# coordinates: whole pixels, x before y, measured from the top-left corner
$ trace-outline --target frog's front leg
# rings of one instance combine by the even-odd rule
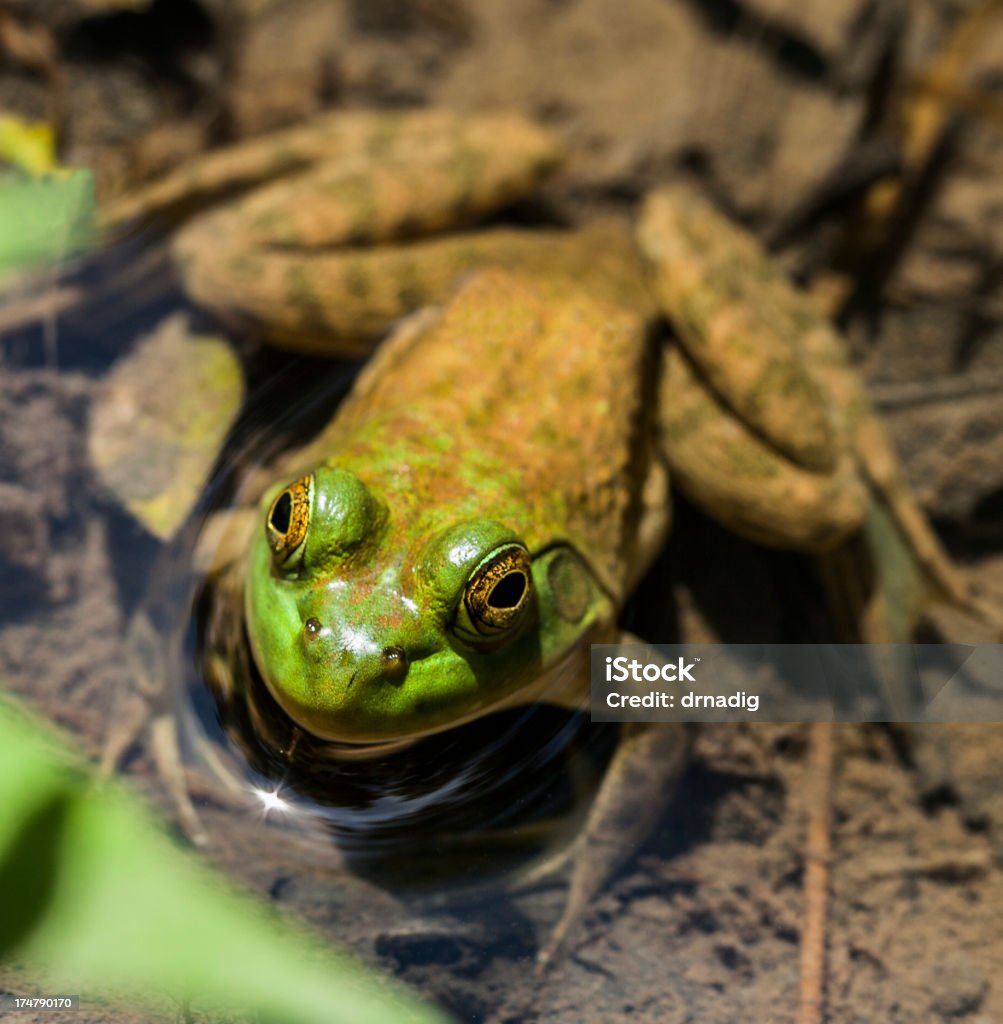
[[[674,796],[689,759],[692,731],[681,723],[625,724],[618,746],[591,807],[585,826],[576,840],[572,855],[572,871],[569,889],[562,916],[537,955],[537,975],[541,974],[562,951],[568,939],[585,915],[592,901],[621,865],[649,835],[658,816]]]

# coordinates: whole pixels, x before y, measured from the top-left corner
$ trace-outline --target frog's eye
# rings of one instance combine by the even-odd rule
[[[494,550],[478,564],[467,581],[457,616],[456,631],[461,638],[472,643],[484,643],[511,633],[522,621],[532,602],[532,582],[530,557],[526,548],[519,543],[509,543]]]
[[[273,500],[266,517],[265,527],[267,539],[276,565],[282,568],[289,568],[295,560],[296,556],[301,555],[309,524],[313,479],[312,475],[300,479],[288,485]]]

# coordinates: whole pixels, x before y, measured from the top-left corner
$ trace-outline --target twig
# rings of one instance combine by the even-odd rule
[[[936,82],[939,89],[915,88],[907,98],[902,116],[901,143],[906,177],[915,177],[928,162],[942,136],[953,108],[947,86],[958,85],[973,55],[987,36],[989,26],[1001,9],[1001,0],[979,0],[957,23],[945,42],[918,78],[927,82]],[[877,183],[867,200],[866,222],[886,227],[895,214],[905,183],[902,179]]]
[[[0,304],[0,336],[17,331],[40,322],[48,322],[79,305],[84,301],[82,289],[74,285],[56,284],[37,295],[28,295]]]
[[[807,793],[809,800],[805,860],[804,894],[805,904],[801,949],[799,1024],[821,1024],[824,1016],[824,1001],[829,860],[831,847],[830,820],[833,765],[833,727],[831,722],[819,722],[811,727]]]
[[[977,117],[982,118],[997,126],[1003,126],[1003,101],[987,92],[927,73],[917,76],[913,87],[920,93],[926,93],[940,100]]]
[[[973,397],[993,394],[1003,391],[1003,373],[981,372],[918,381],[873,383],[868,386],[868,392],[875,405],[882,410],[958,401]]]
[[[990,849],[980,849],[938,851],[926,857],[874,857],[854,866],[854,877],[869,882],[907,877],[922,878],[951,882],[984,877],[992,871],[992,857]]]

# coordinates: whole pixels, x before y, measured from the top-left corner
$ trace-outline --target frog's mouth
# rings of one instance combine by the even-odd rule
[[[424,738],[463,725],[491,713],[539,702],[578,710],[587,704],[589,671],[588,646],[591,637],[583,636],[552,664],[542,669],[538,662],[505,672],[478,673],[470,667],[470,662],[449,649],[408,653],[402,646],[389,645],[371,654],[354,653],[354,665],[343,665],[326,680],[317,680],[301,698],[270,682],[262,672],[260,678],[285,715],[317,740],[345,749],[348,757],[361,757],[403,748]]]
[[[352,739],[341,737],[325,740],[325,752],[333,759],[341,761],[360,761],[392,754],[406,749],[429,737],[462,727],[480,718],[514,708],[536,704],[546,704],[564,708],[570,711],[580,711],[586,709],[589,699],[589,645],[594,639],[585,637],[529,685],[520,687],[516,691],[465,715],[453,718],[447,722],[393,738],[371,739]]]

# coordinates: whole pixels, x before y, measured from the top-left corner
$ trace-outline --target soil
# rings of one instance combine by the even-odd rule
[[[648,185],[682,175],[693,177],[730,213],[770,240],[791,271],[852,296],[840,309],[849,343],[885,414],[913,485],[966,573],[990,599],[1003,600],[1003,99],[998,62],[1003,50],[1003,16],[991,21],[964,66],[964,91],[937,154],[903,208],[896,245],[868,249],[840,230],[854,212],[845,203],[828,217],[799,215],[861,170],[850,158],[879,144],[896,153],[905,88],[970,4],[870,4],[860,0],[447,0],[158,0],[129,7],[78,0],[11,1],[0,15],[51,40],[56,73],[45,75],[14,50],[0,67],[2,105],[26,116],[60,118],[64,159],[95,167],[103,195],[113,194],[210,146],[296,121],[325,108],[443,104],[469,109],[512,107],[545,121],[566,140],[571,158],[545,198],[570,219],[627,210]],[[805,838],[807,730],[800,726],[739,724],[705,728],[680,792],[649,840],[600,898],[571,952],[539,983],[529,970],[540,938],[557,919],[565,892],[563,876],[522,890],[489,885],[419,897],[352,878],[296,838],[247,820],[210,800],[199,808],[210,835],[209,858],[273,901],[467,1021],[759,1022],[796,1020]],[[160,546],[113,504],[88,466],[85,441],[89,415],[110,366],[182,299],[170,292],[114,293],[132,261],[128,254],[104,258],[73,276],[86,301],[0,332],[0,680],[74,735],[82,752],[99,758],[110,721],[137,686],[125,643],[126,625],[151,586]],[[937,727],[953,771],[936,787],[897,733],[875,726],[838,728],[826,1019],[837,1024],[1003,1022],[1003,875],[998,867],[1003,821],[999,725]],[[683,504],[672,543],[631,608],[632,623],[655,641],[677,635],[756,641],[803,637],[805,595],[813,589],[810,565],[736,540]],[[126,770],[171,820],[144,740],[126,758]],[[969,624],[945,616],[935,624],[949,640],[986,640]],[[10,295],[0,321],[10,324],[24,296]],[[90,1020],[151,1019],[107,1012]]]

